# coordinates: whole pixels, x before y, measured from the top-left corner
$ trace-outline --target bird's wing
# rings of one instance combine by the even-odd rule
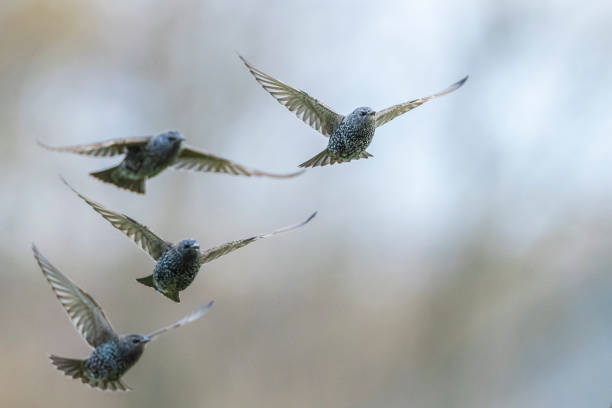
[[[288,110],[295,113],[299,118],[319,132],[326,136],[330,136],[344,118],[339,114],[321,102],[309,95],[305,92],[294,88],[274,78],[255,68],[251,65],[241,56],[239,56],[255,78],[262,86],[268,92],[281,104],[285,106]]]
[[[44,275],[50,284],[58,299],[67,312],[71,321],[84,339],[94,348],[117,337],[115,332],[100,306],[94,300],[91,296],[82,290],[67,277],[57,269],[39,252],[36,246],[32,245],[34,256],[38,263]]]
[[[299,223],[284,227],[269,233],[253,236],[245,239],[228,242],[219,246],[203,251],[200,256],[202,263],[206,263],[240,248],[241,248],[257,240],[270,237],[277,234],[289,231],[302,226],[308,223],[316,216],[317,212],[315,212],[304,221]]]
[[[38,144],[47,149],[60,152],[67,152],[85,155],[105,157],[115,156],[116,155],[126,153],[131,148],[135,148],[143,146],[149,141],[150,137],[135,137],[131,138],[126,138],[109,140],[96,143],[72,146],[58,147],[49,146],[38,141]]]
[[[249,168],[233,162],[229,160],[218,157],[209,153],[186,146],[181,149],[174,167],[180,169],[208,172],[212,172],[246,176],[260,176],[278,178],[288,178],[296,176],[304,172],[301,171],[285,174],[280,174],[264,172],[256,169]]]
[[[158,329],[151,333],[146,336],[151,340],[153,340],[160,335],[171,329],[177,328],[186,324],[194,321],[200,318],[205,315],[212,306],[215,301],[210,301],[208,304],[203,306],[192,312],[192,313],[178,321],[168,326]]]
[[[72,187],[62,178],[65,184],[104,218],[111,223],[114,227],[123,232],[132,239],[156,260],[167,250],[171,248],[172,244],[160,238],[147,227],[143,225],[126,215],[120,214],[107,209],[100,204],[87,198],[81,194]]]
[[[455,83],[444,90],[430,96],[395,105],[383,110],[376,112],[375,116],[376,124],[376,128],[407,112],[415,108],[432,99],[445,95],[454,91],[463,85],[469,77],[467,76]]]

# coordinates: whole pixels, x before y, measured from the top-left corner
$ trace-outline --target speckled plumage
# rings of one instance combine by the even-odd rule
[[[199,246],[194,239],[188,239],[180,242],[162,254],[155,266],[152,277],[154,288],[168,297],[179,302],[179,292],[185,290],[194,280],[198,273],[202,263],[200,256]]]
[[[118,338],[97,347],[83,363],[83,376],[89,379],[94,380],[117,381],[124,374],[139,360],[143,353],[146,340],[143,336],[135,335],[129,335],[122,338]]]
[[[303,163],[298,167],[313,167],[345,162],[357,159],[372,157],[366,150],[372,140],[376,128],[432,99],[442,96],[454,91],[463,85],[468,78],[467,76],[444,90],[432,95],[392,106],[377,112],[367,107],[359,107],[347,116],[343,116],[308,94],[272,77],[248,63],[244,58],[239,56],[254,77],[277,101],[295,114],[306,123],[324,135],[330,137],[327,148],[315,156]]]
[[[344,118],[339,125],[330,136],[327,149],[335,156],[348,160],[358,158],[361,153],[364,152],[371,142],[374,135],[375,129],[374,111],[370,108],[366,107],[360,107]]]
[[[315,217],[316,211],[303,222],[284,227],[269,233],[256,235],[243,239],[228,242],[201,252],[200,247],[194,239],[184,239],[175,245],[162,239],[145,226],[128,216],[110,210],[98,203],[87,198],[74,189],[64,180],[65,184],[112,225],[130,237],[157,262],[152,274],[138,279],[137,281],[156,290],[175,302],[180,302],[179,292],[187,288],[194,280],[202,264],[209,262],[258,240],[265,238],[303,226]]]
[[[155,176],[169,167],[180,169],[231,174],[245,176],[260,176],[278,178],[289,178],[301,174],[301,172],[282,174],[269,173],[247,167],[194,148],[184,145],[184,135],[176,131],[168,131],[155,136],[140,137],[117,139],[84,145],[64,147],[51,147],[39,142],[40,145],[50,150],[102,157],[126,154],[122,162],[111,168],[89,174],[100,180],[134,192],[144,194],[146,180]]]
[[[171,165],[176,159],[179,153],[184,138],[179,132],[173,131],[169,131],[150,138],[142,148],[135,148],[129,149],[125,157],[116,170],[116,175],[118,179],[125,178],[136,180],[153,177]]]
[[[212,305],[211,302],[171,325],[159,329],[147,335],[132,334],[120,336],[115,332],[100,306],[95,301],[92,297],[81,289],[55,267],[33,246],[34,257],[60,302],[68,314],[71,321],[82,336],[93,349],[92,353],[85,359],[74,359],[51,355],[51,363],[67,375],[80,380],[92,387],[107,390],[129,390],[128,386],[120,379],[139,359],[142,355],[146,344],[167,331],[198,319],[204,315]]]

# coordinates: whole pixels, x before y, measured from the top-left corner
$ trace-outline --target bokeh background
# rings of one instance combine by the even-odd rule
[[[612,3],[605,1],[504,1],[470,0],[462,2],[348,1],[130,1],[23,0],[0,2],[0,256],[2,269],[0,291],[0,406],[7,407],[227,407],[250,406],[283,407],[608,407],[612,401],[612,114],[612,28]],[[285,173],[323,149],[327,140],[295,118],[260,88],[237,58],[237,51],[267,73],[307,91],[344,114],[363,104],[378,109],[438,91],[469,73],[470,79],[460,91],[428,103],[379,129],[369,150],[375,158],[310,171],[293,180],[266,180],[168,170],[150,181],[146,197],[115,189],[86,175],[118,162],[44,151],[35,140],[59,146],[179,129],[193,145],[256,168]],[[152,345],[124,380],[136,390],[129,393],[101,393],[59,374],[47,361],[47,352],[76,358],[90,351],[69,322],[31,256],[32,241],[57,266],[97,299],[118,331],[144,333],[173,321],[212,298],[217,304],[203,320],[166,335]],[[204,248],[299,221],[316,209],[320,215],[304,229],[258,242],[205,266],[177,305],[133,281],[153,270],[152,260],[81,201],[58,180],[60,173],[86,195],[139,220],[170,241],[194,236]]]

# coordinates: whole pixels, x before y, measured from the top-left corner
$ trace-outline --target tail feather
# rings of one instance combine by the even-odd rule
[[[145,277],[136,279],[138,282],[142,284],[150,287],[155,288],[155,286],[153,280],[153,275],[150,275]]]
[[[53,365],[59,370],[65,373],[66,375],[76,379],[80,379],[83,383],[87,384],[94,388],[98,388],[103,390],[118,391],[116,390],[127,391],[131,390],[131,388],[120,380],[109,381],[101,379],[92,378],[85,375],[85,368],[84,360],[78,359],[73,359],[65,358],[53,355],[50,355],[50,359]]]
[[[113,184],[121,188],[141,194],[145,194],[145,185],[146,179],[135,180],[127,178],[121,176],[118,171],[119,165],[105,170],[90,173],[91,176],[95,177],[104,182]]]
[[[161,292],[163,295],[177,303],[180,303],[179,292],[176,290],[172,291]]]
[[[52,363],[58,370],[63,371],[65,375],[69,376],[73,378],[79,378],[83,377],[84,360],[76,359],[70,359],[57,356],[51,354],[49,357]]]
[[[153,279],[153,275],[147,275],[149,276],[135,279],[140,283],[146,286],[150,287],[154,289],[175,302],[180,303],[179,293],[176,289],[172,290],[160,290],[156,287]]]
[[[313,167],[331,165],[338,163],[345,163],[354,160],[362,159],[366,159],[374,156],[369,153],[365,151],[361,152],[357,157],[347,158],[338,157],[332,153],[327,149],[325,149],[314,157],[299,165],[299,167]]]

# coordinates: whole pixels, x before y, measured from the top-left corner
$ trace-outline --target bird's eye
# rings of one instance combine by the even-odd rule
[[[366,114],[366,112],[365,111],[361,111],[360,114],[360,116],[365,116]]]
[[[134,344],[138,344],[140,342],[139,339],[133,339],[132,342]]]

